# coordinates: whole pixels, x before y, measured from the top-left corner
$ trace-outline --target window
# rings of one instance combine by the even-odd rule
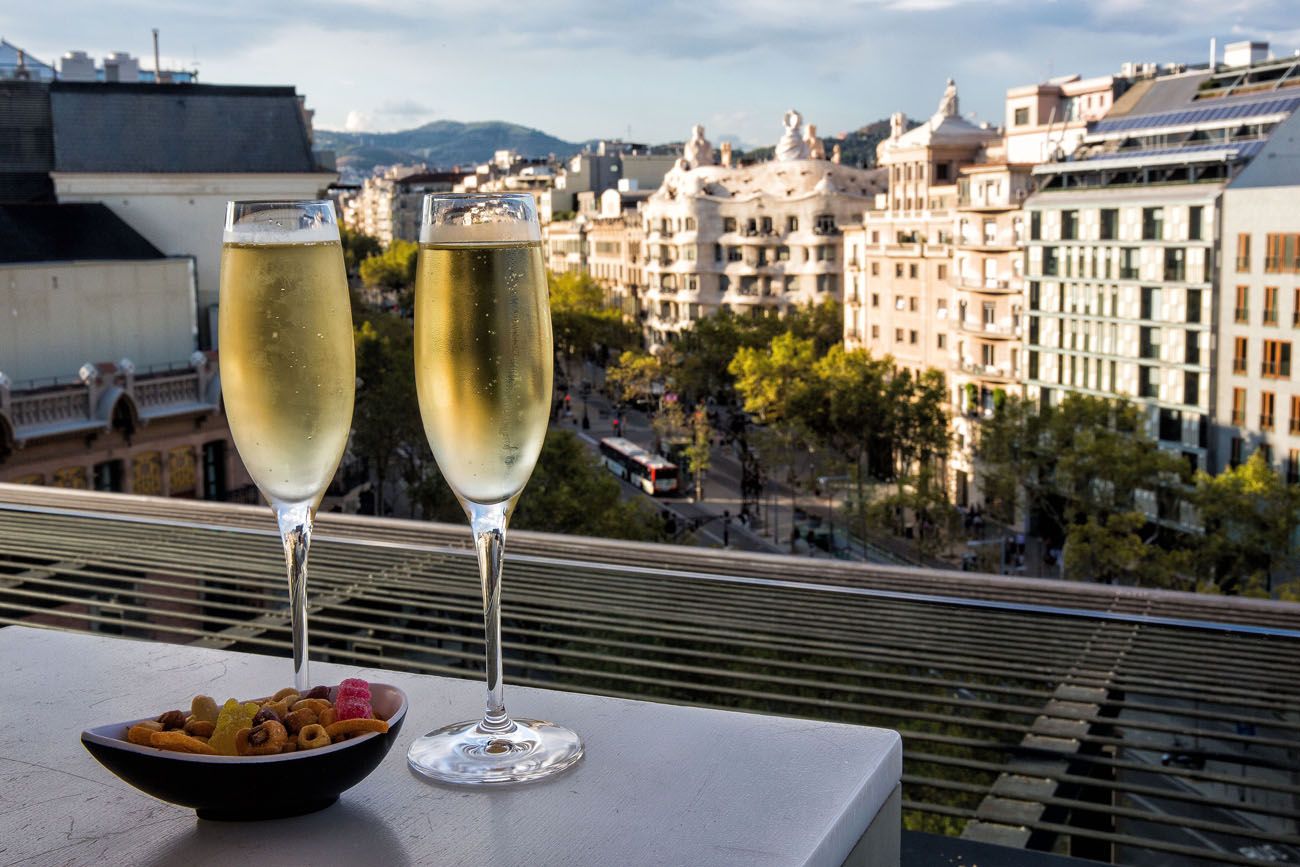
[[[814,230],[818,234],[833,234],[836,230],[836,225],[834,215],[824,214],[816,216]]]
[[[981,344],[981,357],[982,363],[987,367],[996,365],[996,354],[995,347],[990,344]]]
[[[1187,364],[1199,364],[1199,355],[1200,347],[1199,332],[1193,331],[1184,331],[1185,345],[1185,357],[1184,362]]]
[[[1118,209],[1112,208],[1100,210],[1100,240],[1116,240],[1118,236],[1117,234],[1118,224]]]
[[[1189,240],[1202,240],[1203,206],[1190,206],[1188,213],[1188,234]]]
[[[1241,426],[1245,425],[1245,414],[1246,392],[1244,388],[1234,388],[1233,393],[1231,423],[1234,425]]]
[[[1239,437],[1232,437],[1230,445],[1230,453],[1229,462],[1232,467],[1238,467],[1242,463],[1243,445],[1243,440]]]
[[[1028,377],[1035,380],[1038,376],[1039,361],[1039,353],[1031,350],[1028,354]]]
[[[1300,483],[1300,450],[1294,449],[1289,451],[1287,463],[1287,484],[1293,484]]]
[[[1290,341],[1264,340],[1263,345],[1263,355],[1261,367],[1262,376],[1275,379],[1290,377],[1291,348]]]
[[[1182,436],[1181,412],[1162,408],[1159,412],[1158,423],[1158,436],[1160,440],[1171,442],[1181,442]]]
[[[790,247],[783,245],[776,247],[776,257],[777,261],[788,261],[790,257]],[[873,263],[873,275],[878,273],[876,263]]]
[[[945,181],[950,180],[950,164],[945,162],[943,163],[936,163],[934,167],[934,179],[937,181]]]
[[[1265,286],[1264,292],[1263,325],[1277,325],[1278,320],[1277,311],[1277,305],[1278,287],[1274,286]]]
[[[1140,357],[1147,359],[1159,360],[1160,356],[1160,344],[1161,336],[1159,328],[1145,326],[1140,328]]]
[[[1300,434],[1300,395],[1292,395],[1290,405],[1289,428],[1291,434]]]
[[[1078,210],[1066,210],[1061,212],[1061,234],[1060,236],[1062,240],[1077,240],[1078,228]]]
[[[1171,247],[1164,250],[1164,281],[1183,281],[1185,277],[1185,249]]]
[[[874,308],[878,308],[880,305],[880,298],[879,293],[872,292],[871,297],[871,306]]]
[[[911,279],[916,279],[918,276],[918,265],[914,263],[908,265],[908,277]]]
[[[871,325],[871,339],[879,339],[880,333],[880,329],[879,325]]]
[[[1031,344],[1039,344],[1039,329],[1040,317],[1033,316],[1029,318],[1029,327],[1028,342]]]
[[[1261,392],[1260,429],[1263,431],[1272,431],[1274,428],[1275,406],[1275,395],[1273,392],[1266,391]]]
[[[1040,310],[1040,284],[1035,281],[1031,281],[1029,285],[1029,310]]]
[[[771,234],[773,230],[773,222],[771,217],[763,217],[761,220],[761,231],[765,234]]]
[[[1265,273],[1295,273],[1300,271],[1300,234],[1271,234],[1266,235]]]
[[[880,263],[873,261],[871,264],[870,270],[871,276],[875,277],[880,275]]]
[[[1015,126],[1024,126],[1029,124],[1029,107],[1021,107],[1014,110],[1014,118],[1013,122]]]
[[[727,247],[727,261],[732,262],[738,262],[743,261],[743,252],[741,247]]]
[[[1045,276],[1056,276],[1059,271],[1058,247],[1043,247],[1043,253],[1042,274]]]
[[[1162,207],[1150,207],[1142,209],[1142,240],[1163,240],[1164,209]]]
[[[939,280],[946,280],[948,272],[947,265],[945,264],[938,264],[936,273]]]
[[[1158,398],[1156,379],[1153,374],[1156,369],[1150,366],[1139,366],[1138,371],[1138,396],[1143,397]]]
[[[714,244],[714,262],[722,262],[724,258],[723,246],[719,244]]]
[[[1202,320],[1202,313],[1201,309],[1202,301],[1201,289],[1188,289],[1186,292],[1186,321],[1189,323],[1200,323]]]
[[[1124,280],[1135,280],[1139,278],[1139,252],[1137,248],[1121,248],[1120,253],[1119,279]]]
[[[791,216],[787,218],[787,232],[796,232],[799,228],[799,221],[797,216]]]
[[[909,343],[913,345],[917,344],[919,339],[919,335],[917,330],[909,330]]]
[[[1234,340],[1233,373],[1238,374],[1245,374],[1247,371],[1247,338],[1243,337],[1236,337]]]
[[[946,349],[946,335],[942,333],[937,335],[937,349],[942,350]]]
[[[1041,211],[1031,211],[1030,218],[1030,240],[1041,240]]]
[[[901,263],[895,263],[895,278],[902,278],[904,273],[904,265]]]
[[[696,230],[696,222],[695,218],[691,217],[687,217],[684,222],[685,230],[688,231],[692,231]]]
[[[93,489],[97,491],[122,492],[123,480],[123,460],[111,460],[94,465],[93,471]]]
[[[904,339],[904,329],[900,328],[895,328],[895,343],[902,343]]]
[[[996,302],[984,302],[982,305],[982,322],[986,330],[995,325],[996,319]]]
[[[894,304],[894,309],[898,311],[902,311],[906,309],[906,300],[904,296],[896,294]]]
[[[725,217],[723,220],[723,229],[724,233],[735,232],[737,227],[736,219],[731,217]]]
[[[911,296],[908,300],[908,308],[910,312],[918,312],[919,308],[919,300],[917,296]]]
[[[1184,388],[1183,403],[1192,406],[1197,406],[1199,402],[1199,373],[1189,371],[1184,373]]]
[[[1234,311],[1234,322],[1240,324],[1248,323],[1249,318],[1248,301],[1249,286],[1239,285],[1236,288],[1236,299]]]
[[[1237,237],[1236,262],[1236,269],[1237,273],[1247,273],[1250,271],[1251,237],[1250,233],[1240,233]]]
[[[1141,306],[1140,317],[1145,320],[1157,320],[1162,318],[1161,301],[1161,290],[1156,287],[1141,287]]]

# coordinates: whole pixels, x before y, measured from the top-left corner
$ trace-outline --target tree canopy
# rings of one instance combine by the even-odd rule
[[[416,267],[419,248],[417,244],[399,239],[394,239],[387,249],[380,253],[372,254],[360,262],[359,271],[361,279],[367,286],[383,288],[396,291],[413,286],[415,281]]]

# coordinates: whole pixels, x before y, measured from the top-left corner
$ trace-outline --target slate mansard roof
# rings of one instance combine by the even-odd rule
[[[164,254],[101,203],[81,204],[0,204],[0,264],[47,262],[161,259]]]
[[[266,87],[183,84],[113,84],[97,82],[57,82],[50,85],[50,105],[54,144],[54,172],[186,173],[290,173],[318,171],[298,95],[292,87]]]

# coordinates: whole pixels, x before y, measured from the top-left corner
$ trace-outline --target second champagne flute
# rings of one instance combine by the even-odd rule
[[[350,303],[340,238],[332,202],[229,202],[221,262],[218,334],[223,398],[231,432],[246,469],[275,512],[283,542],[289,582],[295,687],[301,692],[309,690],[306,599],[307,560],[314,514],[341,460],[351,427],[355,387],[355,355]]]
[[[503,698],[500,620],[500,584],[503,548],[508,520],[538,458],[548,426],[553,368],[553,350],[548,295],[535,202],[530,194],[431,194],[425,198],[417,274],[415,312],[415,365],[420,414],[438,466],[468,515],[477,553],[484,610],[487,685],[486,708],[483,718],[450,725],[419,738],[408,751],[408,763],[419,773],[447,783],[484,784],[531,781],[564,770],[582,757],[583,743],[572,731],[549,722],[508,717]]]

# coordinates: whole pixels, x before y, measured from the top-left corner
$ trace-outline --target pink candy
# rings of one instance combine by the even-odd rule
[[[350,678],[342,681],[339,685],[335,704],[338,720],[363,719],[372,717],[371,695],[368,682],[358,678]]]

